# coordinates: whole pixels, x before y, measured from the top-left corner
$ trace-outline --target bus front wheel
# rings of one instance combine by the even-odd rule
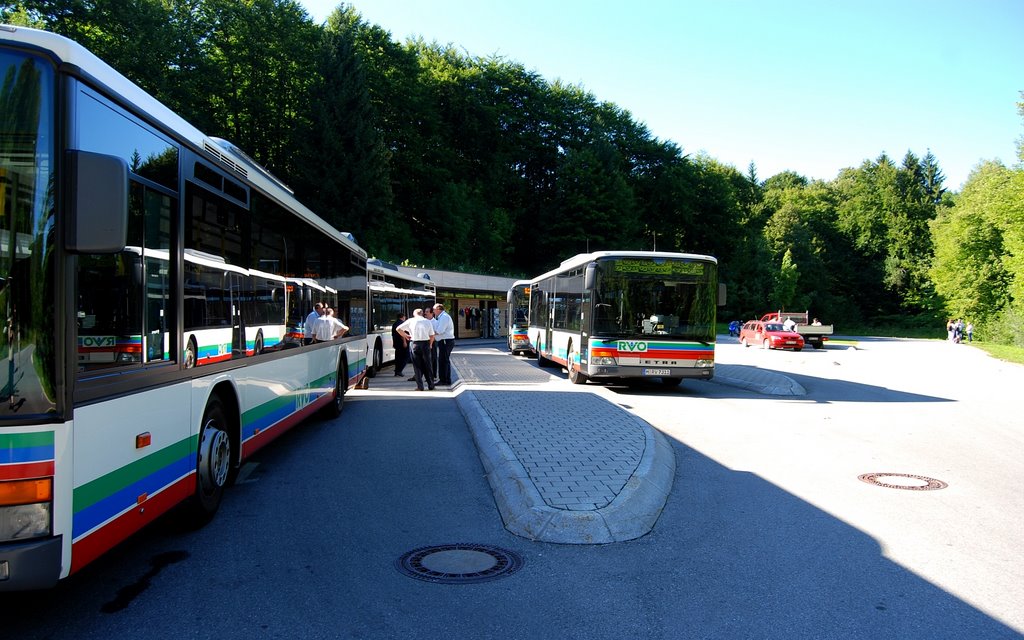
[[[215,396],[210,399],[205,411],[199,435],[199,442],[196,460],[196,489],[191,501],[189,519],[193,524],[201,525],[210,520],[218,510],[231,475],[232,447],[228,423],[223,405],[220,399]]]
[[[577,352],[573,344],[570,341],[567,354],[567,371],[569,380],[574,384],[585,384],[587,381],[587,376],[582,373],[576,365],[577,356]]]

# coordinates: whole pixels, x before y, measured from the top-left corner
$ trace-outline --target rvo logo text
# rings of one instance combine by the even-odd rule
[[[643,341],[618,341],[617,345],[618,351],[637,352],[646,352],[648,348],[648,344]]]

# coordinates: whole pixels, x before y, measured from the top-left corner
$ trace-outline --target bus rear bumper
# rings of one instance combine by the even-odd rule
[[[49,588],[54,586],[60,577],[61,567],[62,536],[52,538],[0,545],[0,591],[17,591]]]

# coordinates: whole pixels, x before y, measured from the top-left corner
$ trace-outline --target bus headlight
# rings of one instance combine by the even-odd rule
[[[714,361],[710,359],[697,359],[694,364],[695,368],[710,368],[714,366]]]
[[[0,541],[19,540],[50,536],[50,503],[37,503],[35,504],[0,507]]]
[[[0,541],[19,540],[51,535],[52,478],[41,479],[0,482]]]
[[[614,357],[602,356],[596,356],[591,358],[590,364],[594,366],[612,366],[616,365],[616,361]]]

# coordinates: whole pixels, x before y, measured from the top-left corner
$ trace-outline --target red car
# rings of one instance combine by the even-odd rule
[[[804,340],[802,336],[794,331],[785,330],[782,323],[772,322],[764,322],[757,320],[752,320],[745,323],[740,331],[739,340],[744,346],[759,345],[766,349],[792,349],[799,352],[804,346]]]

